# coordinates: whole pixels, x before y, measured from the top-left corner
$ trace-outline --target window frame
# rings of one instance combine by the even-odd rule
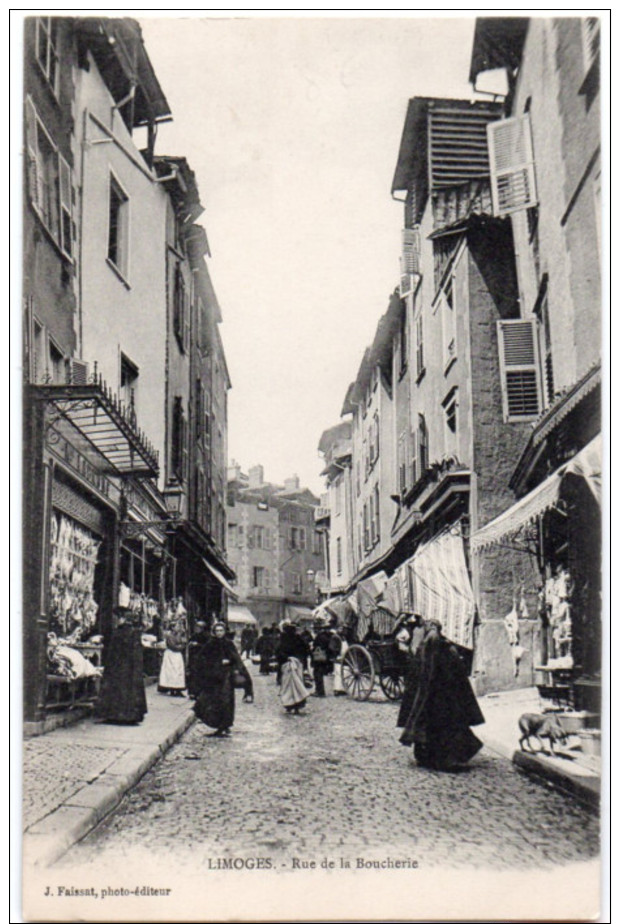
[[[129,239],[130,217],[130,198],[115,172],[110,169],[108,184],[107,242],[106,253],[106,262],[125,285],[129,287],[129,272],[130,258]],[[116,214],[114,248],[112,238],[112,195],[114,191],[119,202]],[[111,255],[113,248],[116,256]]]
[[[58,49],[58,17],[35,17],[35,57],[40,70],[55,99],[58,100],[59,75],[60,57]],[[41,59],[41,31],[46,32],[46,60],[44,65]],[[55,65],[53,81],[50,76],[50,63],[53,57]]]

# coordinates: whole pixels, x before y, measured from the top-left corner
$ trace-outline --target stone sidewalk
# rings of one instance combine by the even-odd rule
[[[491,694],[478,699],[486,721],[484,725],[474,728],[475,733],[484,743],[486,747],[507,758],[522,770],[542,779],[571,794],[589,806],[597,807],[600,801],[601,783],[601,759],[583,754],[579,746],[580,742],[577,735],[570,735],[565,746],[555,746],[556,756],[545,753],[532,753],[520,750],[518,720],[523,713],[541,713],[543,709],[536,687]]]
[[[181,736],[194,720],[190,700],[162,695],[153,686],[146,689],[148,712],[142,724],[137,726],[124,726],[99,723],[92,718],[83,718],[77,724],[56,729],[48,734],[27,739],[23,748],[23,863],[45,867],[54,862],[98,824],[136,783]]]

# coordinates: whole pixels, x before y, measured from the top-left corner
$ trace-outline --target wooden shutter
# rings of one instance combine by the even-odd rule
[[[37,127],[37,117],[34,104],[28,95],[25,104],[26,162],[28,192],[32,203],[36,209],[41,210],[41,169],[38,158]]]
[[[420,235],[419,226],[412,228],[406,228],[402,230],[402,254],[401,273],[410,275],[417,274],[420,272]]]
[[[534,327],[532,320],[498,320],[498,343],[504,419],[508,421],[530,419],[537,416],[542,408],[539,368]]]
[[[303,551],[306,549],[306,531],[304,527],[299,527],[299,549]]]
[[[72,230],[73,224],[72,191],[71,169],[68,163],[60,153],[58,159],[59,181],[59,211],[60,217],[59,226],[59,242],[61,249],[66,256],[72,257]]]
[[[538,203],[536,187],[533,149],[529,113],[519,117],[509,118],[489,123],[487,127],[491,180],[491,188],[494,214],[499,217],[534,206]]]
[[[582,20],[583,47],[584,57],[584,73],[588,73],[600,51],[600,32],[601,26],[600,19],[593,17],[587,17]]]

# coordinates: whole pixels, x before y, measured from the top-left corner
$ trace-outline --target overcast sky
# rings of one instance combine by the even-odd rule
[[[221,328],[233,386],[229,396],[229,455],[245,468],[262,462],[267,480],[279,481],[296,472],[315,492],[322,490],[317,445],[323,430],[339,421],[343,398],[398,280],[402,205],[392,200],[390,191],[408,99],[416,95],[471,98],[467,81],[474,20],[399,18],[338,19],[268,18],[140,18],[147,49],[175,120],[159,129],[157,153],[186,156],[197,177],[205,212],[202,218],[213,251],[209,265],[224,317]]]

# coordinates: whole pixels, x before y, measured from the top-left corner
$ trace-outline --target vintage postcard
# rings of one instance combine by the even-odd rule
[[[12,18],[14,59],[24,76],[12,112],[22,194],[13,216],[22,244],[16,305],[21,313],[23,654],[22,919],[26,921],[589,921],[602,919],[601,799],[605,635],[602,330],[607,248],[605,146],[607,12],[459,16],[405,11],[161,13],[146,11],[21,11]]]

